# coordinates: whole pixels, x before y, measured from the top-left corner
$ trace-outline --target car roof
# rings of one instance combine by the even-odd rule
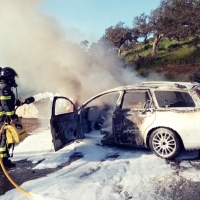
[[[150,85],[165,86],[171,86],[169,87],[173,86],[175,87],[179,86],[178,87],[180,86],[193,87],[197,85],[199,85],[199,83],[195,82],[179,82],[163,81],[148,81],[146,82],[142,82],[142,85]]]
[[[122,86],[107,90],[96,95],[89,99],[81,105],[83,105],[84,106],[94,99],[106,94],[107,94],[124,90],[132,90],[137,89],[135,90],[146,89],[166,89],[164,90],[171,89],[190,89],[194,87],[199,85],[200,87],[200,84],[196,82],[179,82],[161,81],[146,81],[148,82],[143,82],[139,84],[128,85],[126,86]]]

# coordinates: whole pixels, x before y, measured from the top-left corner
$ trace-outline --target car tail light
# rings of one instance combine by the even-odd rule
[[[196,88],[195,90],[199,97],[200,97],[200,88]]]

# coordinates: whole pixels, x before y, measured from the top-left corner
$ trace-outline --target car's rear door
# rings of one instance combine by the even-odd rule
[[[65,97],[54,97],[52,105],[52,112],[50,121],[51,131],[54,147],[55,151],[59,150],[60,149],[64,146],[68,144],[69,144],[77,139],[79,135],[79,118],[77,109],[73,101]]]
[[[144,146],[144,133],[147,127],[152,124],[155,118],[155,110],[151,109],[152,103],[152,99],[149,91],[144,89],[140,89],[142,90],[135,90],[125,91],[122,99],[121,106],[117,109],[115,111],[113,115],[113,132],[115,136],[115,139],[116,143],[134,146]]]

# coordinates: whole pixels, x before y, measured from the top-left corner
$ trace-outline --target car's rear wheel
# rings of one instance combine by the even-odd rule
[[[181,143],[179,137],[171,130],[164,128],[159,128],[155,130],[154,130],[151,135],[149,141],[150,149],[158,156],[165,159],[172,159],[177,156],[180,152],[181,148]]]

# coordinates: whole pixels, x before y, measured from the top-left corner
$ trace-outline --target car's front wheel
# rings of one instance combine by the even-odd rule
[[[176,134],[171,130],[164,128],[159,128],[155,130],[154,130],[151,135],[150,137],[149,144],[151,150],[157,155],[162,158],[167,159],[172,159],[177,156],[180,152],[181,148],[181,144],[180,140]]]

